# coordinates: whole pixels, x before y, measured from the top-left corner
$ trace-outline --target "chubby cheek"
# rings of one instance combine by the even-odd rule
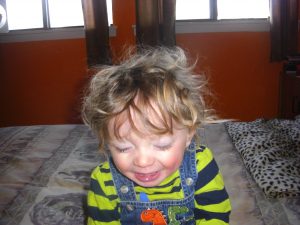
[[[181,164],[183,157],[183,153],[181,154],[174,154],[170,155],[170,154],[163,156],[162,156],[159,158],[161,163],[164,167],[164,168],[168,170],[173,171],[177,170]]]
[[[132,163],[131,158],[124,154],[120,154],[116,155],[112,154],[112,156],[114,163],[119,170],[124,171],[128,170],[131,167]]]
[[[172,148],[171,150],[166,152],[159,157],[161,161],[165,168],[172,170],[174,170],[178,169],[181,164],[182,161],[184,156],[186,145],[187,143],[183,141],[180,143],[179,143]]]

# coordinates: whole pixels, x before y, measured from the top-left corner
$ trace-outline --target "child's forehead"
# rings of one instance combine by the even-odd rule
[[[139,126],[135,124],[135,127],[134,127],[130,124],[129,120],[126,120],[121,123],[118,124],[118,122],[112,120],[112,121],[109,125],[109,133],[111,138],[114,139],[123,139],[129,136],[132,132],[141,136],[141,135],[146,136],[150,136],[155,135],[154,133],[144,127]]]
[[[114,135],[115,137],[114,133],[116,130],[121,137],[125,136],[130,132],[133,130],[138,132],[139,133],[147,135],[155,135],[154,131],[149,130],[145,123],[145,119],[146,120],[158,127],[160,127],[162,130],[166,128],[164,124],[170,122],[168,121],[164,121],[165,115],[164,117],[156,105],[152,105],[152,107],[149,106],[147,107],[139,113],[131,107],[130,107],[125,111],[118,115],[112,118],[109,122],[108,126],[110,134]]]

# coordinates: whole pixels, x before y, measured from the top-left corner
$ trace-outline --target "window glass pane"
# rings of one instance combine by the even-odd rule
[[[54,28],[57,27],[78,26],[83,26],[84,22],[83,21],[83,16],[82,9],[81,0],[48,0],[49,13],[50,21],[50,27]]]
[[[108,19],[108,23],[109,25],[113,24],[113,20],[112,9],[112,0],[106,0],[107,8]]]
[[[218,0],[218,19],[226,19],[257,18],[268,18],[270,14],[269,11],[269,0]]]
[[[6,0],[7,13],[7,17],[9,30],[21,29],[38,28],[42,28],[43,26],[42,4],[42,0]]]
[[[209,0],[200,0],[202,1],[196,0],[176,0],[176,20],[180,20],[197,19],[209,19],[210,15],[209,2]]]
[[[50,27],[55,28],[59,27],[78,26],[83,26],[84,24],[82,5],[81,0],[48,0],[49,11],[50,23]],[[109,25],[112,24],[112,4],[111,0],[107,0],[107,5],[108,19]]]

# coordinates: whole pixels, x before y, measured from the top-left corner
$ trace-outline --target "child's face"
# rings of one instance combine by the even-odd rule
[[[163,180],[175,172],[180,167],[186,147],[189,145],[194,134],[186,128],[180,128],[174,124],[173,134],[155,135],[148,132],[138,118],[133,118],[136,126],[140,132],[134,131],[127,120],[122,125],[119,131],[121,139],[114,137],[113,132],[109,132],[112,138],[108,143],[113,160],[116,166],[121,173],[139,185],[146,187],[151,187],[159,185]],[[113,131],[113,121],[109,125],[109,131]]]

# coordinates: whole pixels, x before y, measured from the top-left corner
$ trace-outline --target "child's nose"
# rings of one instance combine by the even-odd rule
[[[135,156],[134,160],[134,164],[139,167],[146,167],[151,166],[154,162],[154,156],[149,152],[149,148],[148,150],[146,149],[140,149]]]

